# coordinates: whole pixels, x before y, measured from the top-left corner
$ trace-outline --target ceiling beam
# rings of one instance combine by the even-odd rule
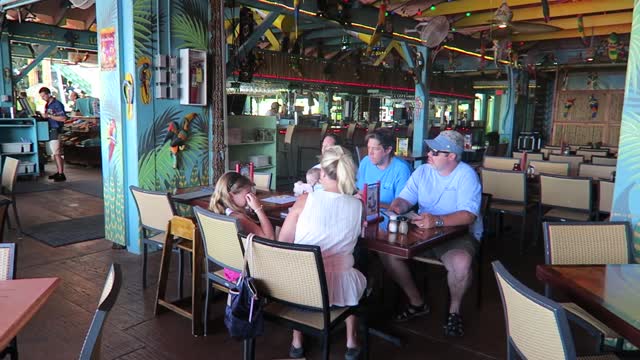
[[[583,16],[583,22],[586,35],[590,35],[590,28],[593,27],[609,26],[613,25],[630,24],[632,23],[632,10],[627,12],[623,12],[603,15]],[[565,18],[556,20],[552,20],[547,23],[543,21],[535,21],[535,23],[547,24],[558,27],[562,29],[577,29],[578,27],[577,18],[571,17],[573,18]]]
[[[633,10],[634,0],[609,0],[605,1],[587,1],[575,3],[574,2],[566,3],[550,3],[550,12],[552,19],[557,17],[574,16],[577,14],[587,14],[600,13],[624,10]],[[456,27],[462,27],[488,24],[494,19],[494,11],[480,13],[474,14],[469,17],[465,17],[454,23]],[[539,20],[543,18],[541,7],[536,7],[520,8],[512,9],[513,13],[513,21],[518,21]]]
[[[437,5],[435,10],[431,11],[427,8],[423,10],[423,15],[429,17],[433,16],[448,15],[471,12],[485,11],[489,10],[493,12],[500,6],[501,2],[500,0],[486,0],[484,1],[455,1],[442,3]],[[540,0],[509,0],[507,4],[511,7],[533,4],[540,4]]]
[[[59,47],[72,48],[82,50],[97,51],[97,37],[95,32],[80,30],[70,30],[50,25],[35,23],[20,23],[10,20],[7,24],[10,40],[32,44],[38,44],[55,45]],[[70,36],[77,37],[72,43],[70,40]]]
[[[526,41],[549,40],[580,37],[581,36],[576,29],[570,29],[568,30],[564,30],[541,34],[526,34],[513,36],[512,41]],[[593,36],[609,35],[611,32],[615,32],[619,34],[631,32],[631,24],[621,24],[619,25],[606,26],[590,28],[588,32],[585,28],[585,36],[592,36],[592,32],[591,29],[593,29]]]

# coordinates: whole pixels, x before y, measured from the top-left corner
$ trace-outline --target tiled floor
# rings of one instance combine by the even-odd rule
[[[63,281],[50,300],[18,336],[21,359],[72,359],[77,357],[97,303],[108,267],[113,260],[123,265],[124,284],[115,307],[107,321],[103,338],[103,359],[241,359],[241,344],[229,338],[222,323],[223,301],[217,300],[211,321],[210,335],[206,337],[191,337],[189,320],[168,311],[154,317],[153,310],[159,253],[151,254],[149,262],[150,285],[145,291],[141,289],[140,269],[141,257],[122,250],[112,250],[111,243],[105,240],[95,240],[57,248],[52,248],[28,237],[18,238],[12,230],[7,239],[19,243],[18,278],[49,276],[59,276]],[[391,331],[403,338],[404,346],[398,347],[371,336],[370,359],[505,359],[505,333],[503,315],[495,282],[488,261],[499,256],[516,276],[540,292],[542,286],[534,277],[535,264],[542,261],[541,250],[532,249],[526,257],[514,255],[518,243],[508,234],[500,246],[492,239],[486,248],[487,258],[484,268],[483,307],[478,311],[473,303],[475,288],[471,290],[462,309],[467,331],[463,338],[446,338],[442,332],[446,295],[441,269],[432,269],[429,275],[429,301],[433,309],[430,315],[392,327]],[[18,204],[23,226],[102,213],[102,200],[73,190],[73,180],[99,179],[100,170],[69,166],[66,171],[69,182],[64,190],[58,190],[18,194]],[[257,340],[257,359],[286,358],[290,339],[290,331],[267,324],[266,333]],[[340,330],[332,339],[332,358],[341,359],[344,355],[344,332]],[[308,358],[317,359],[321,354],[318,341],[307,342]],[[377,318],[389,317],[391,310],[372,314]],[[589,349],[591,345],[588,341],[579,341],[579,346]]]

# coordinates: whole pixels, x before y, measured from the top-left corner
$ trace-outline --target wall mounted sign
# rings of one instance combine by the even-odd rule
[[[115,27],[109,27],[100,30],[99,34],[100,38],[100,67],[102,71],[114,71],[117,67],[117,54],[115,34]]]

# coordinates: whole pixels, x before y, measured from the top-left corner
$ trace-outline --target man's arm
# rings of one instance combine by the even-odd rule
[[[411,208],[412,204],[408,201],[403,198],[400,197],[396,197],[391,203],[388,207],[388,210],[392,211],[398,214],[401,214],[406,212]]]
[[[465,210],[461,210],[446,215],[442,215],[438,216],[427,213],[420,214],[417,218],[412,221],[415,224],[420,228],[432,228],[436,227],[436,223],[438,219],[442,219],[442,226],[447,226],[470,225],[475,221],[476,217],[473,213]]]

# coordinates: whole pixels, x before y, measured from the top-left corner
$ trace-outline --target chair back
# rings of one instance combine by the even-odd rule
[[[579,149],[576,151],[576,155],[580,156],[581,154],[584,158],[584,161],[590,162],[592,158],[592,156],[606,156],[608,152],[608,150],[591,150]]]
[[[497,145],[496,152],[496,156],[498,157],[502,157],[506,156],[509,146],[509,144],[507,143],[501,143]]]
[[[6,157],[5,160],[2,172],[1,185],[0,193],[5,194],[12,194],[15,184],[17,176],[17,170],[19,163],[17,159],[10,157]]]
[[[282,302],[314,309],[320,309],[328,312],[329,307],[328,300],[328,292],[321,252],[318,246],[294,244],[263,239],[256,236],[248,246],[252,246],[252,254],[248,260],[249,271],[267,297]]]
[[[4,239],[4,225],[5,225],[8,214],[10,203],[11,205],[11,200],[4,198],[5,199],[0,199],[0,243],[3,243]]]
[[[625,222],[543,222],[545,254],[545,263],[553,265],[580,265],[587,264],[591,265],[608,264],[626,264],[634,262],[634,255],[632,238],[629,224]]]
[[[412,122],[407,126],[406,137],[411,138],[412,138],[414,130],[414,122]]]
[[[534,169],[534,175],[545,174],[551,174],[555,175],[568,176],[569,170],[569,163],[565,162],[540,161],[539,161],[531,161],[530,164]]]
[[[365,144],[365,146],[356,146],[355,149],[358,160],[358,162],[362,161],[363,158],[368,155],[368,148]]]
[[[493,169],[500,170],[507,170],[512,171],[514,164],[520,162],[511,158],[498,157],[488,156],[484,156],[483,163],[483,168]]]
[[[0,281],[5,280],[11,280],[15,278],[16,260],[16,248],[14,243],[0,243]]]
[[[205,253],[208,260],[220,266],[231,269],[237,272],[241,272],[244,264],[242,246],[238,234],[238,220],[232,217],[214,213],[199,207],[194,207],[193,211],[197,220],[201,235]],[[209,270],[207,261],[207,272]]]
[[[565,162],[569,163],[569,175],[577,175],[578,169],[580,163],[584,162],[583,156],[563,155],[557,155],[552,153],[549,157],[549,160],[553,162]]]
[[[604,179],[608,180],[612,178],[612,173],[616,170],[616,166],[596,165],[583,163],[579,165],[578,176],[583,177],[590,177],[596,179]]]
[[[143,229],[159,232],[164,232],[166,229],[168,221],[175,215],[175,212],[168,192],[158,192],[143,189],[132,185],[130,189],[134,198],[137,207],[141,225],[142,225]]]
[[[545,205],[554,206],[588,211],[591,212],[592,208],[592,187],[590,178],[582,179],[568,177],[547,175],[540,175],[540,193],[541,191],[540,204]]]
[[[534,161],[532,160],[540,161],[544,160],[543,155],[543,153],[527,153],[527,157],[528,161]],[[513,158],[516,159],[521,159],[523,154],[521,153],[523,152],[513,152]]]
[[[292,142],[293,132],[294,134],[295,129],[295,125],[288,125],[286,131],[284,140],[284,144],[290,145]]]
[[[614,182],[601,180],[599,183],[599,191],[598,208],[599,212],[607,213],[611,213],[613,198],[614,186]]]
[[[566,314],[561,305],[533,291],[512,276],[499,261],[494,261],[492,264],[500,292],[505,316],[509,358],[520,358],[532,360],[576,359],[575,349]],[[519,356],[514,356],[516,351]]]
[[[113,263],[110,269],[106,280],[103,289],[99,302],[90,327],[84,342],[79,359],[84,360],[100,359],[100,343],[103,326],[110,311],[116,302],[122,281],[122,273],[119,264]]]
[[[614,166],[614,168],[617,164],[617,158],[608,157],[604,156],[598,156],[594,155],[591,159],[591,163],[594,165],[599,165]]]
[[[514,202],[525,203],[527,198],[526,195],[526,180],[524,172],[518,172],[483,168],[481,173],[482,183],[482,191],[487,194],[491,194],[493,201],[498,200],[504,200]]]
[[[376,122],[372,122],[374,123],[370,123],[367,128],[367,132],[370,133],[374,131],[378,126],[379,124]]]
[[[264,191],[269,191],[271,188],[272,173],[254,173],[254,177],[253,181],[255,185],[256,189]]]
[[[353,140],[354,135],[357,124],[355,122],[350,124],[349,124],[346,135],[345,141],[349,142]]]

